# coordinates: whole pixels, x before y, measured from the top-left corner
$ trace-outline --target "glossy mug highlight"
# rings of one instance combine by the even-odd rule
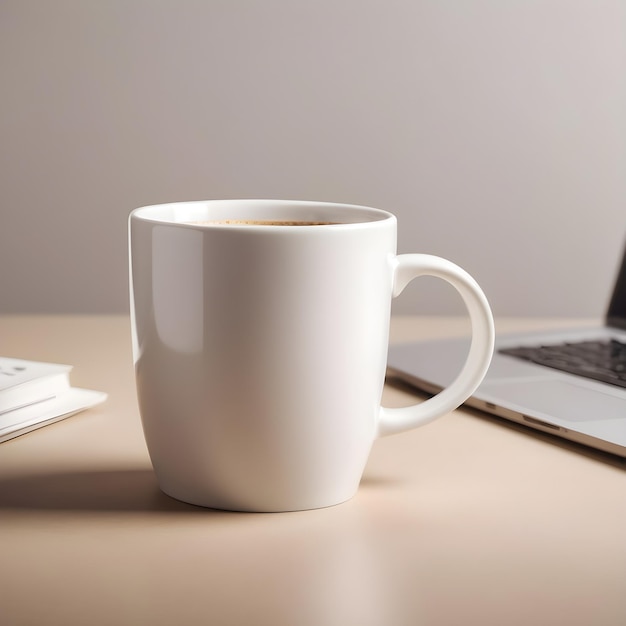
[[[143,428],[151,459],[161,490],[173,497],[199,506],[240,511],[291,511],[329,506],[348,500],[356,493],[373,441],[378,437],[421,426],[453,410],[469,397],[485,376],[493,352],[494,328],[489,305],[479,286],[464,270],[442,258],[420,254],[396,255],[396,217],[384,210],[343,204],[274,200],[223,200],[166,204],[140,208],[129,215],[131,314],[137,392]],[[413,278],[424,275],[440,277],[456,287],[467,306],[473,333],[470,351],[460,375],[447,389],[423,403],[405,409],[380,407],[386,368],[391,302]]]

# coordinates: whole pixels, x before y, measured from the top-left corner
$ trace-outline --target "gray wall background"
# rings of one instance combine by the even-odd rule
[[[125,312],[127,308],[127,215],[134,207],[167,201],[236,197],[276,197],[350,202],[382,207],[398,214],[400,252],[419,251],[445,256],[467,268],[483,286],[497,315],[602,315],[626,233],[626,8],[624,0],[579,0],[262,0],[0,0],[0,312]],[[412,286],[395,305],[396,313],[458,313],[463,309],[451,289],[426,279]]]

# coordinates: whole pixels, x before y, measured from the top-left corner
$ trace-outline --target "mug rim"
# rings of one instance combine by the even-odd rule
[[[361,205],[321,201],[274,199],[213,199],[197,201],[183,201],[142,206],[131,211],[129,219],[201,230],[226,229],[275,231],[281,229],[286,229],[292,232],[299,229],[330,229],[374,225],[397,220],[393,214],[382,209]],[[326,222],[333,222],[328,224],[261,224],[247,223],[235,220]],[[223,222],[230,219],[235,223]]]

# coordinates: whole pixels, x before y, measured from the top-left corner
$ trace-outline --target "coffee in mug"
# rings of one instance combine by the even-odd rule
[[[290,221],[284,220],[246,220],[226,219],[224,220],[210,220],[190,222],[191,224],[204,225],[212,225],[216,226],[223,225],[246,225],[269,226],[313,226],[330,225],[334,222],[304,221],[300,221],[294,220]]]

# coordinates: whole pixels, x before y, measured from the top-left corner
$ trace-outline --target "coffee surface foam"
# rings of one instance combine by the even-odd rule
[[[288,220],[264,220],[242,219],[225,219],[223,220],[201,220],[188,222],[186,223],[201,225],[249,225],[272,226],[310,226],[331,225],[336,222],[314,221]]]

